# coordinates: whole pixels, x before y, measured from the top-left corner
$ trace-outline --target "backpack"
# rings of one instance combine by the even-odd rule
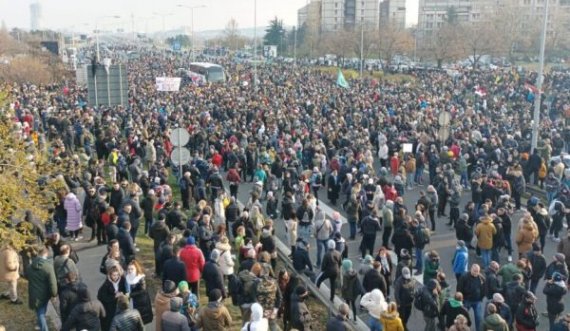
[[[238,306],[242,303],[240,299],[241,299],[241,294],[243,291],[243,285],[240,278],[236,275],[232,274],[228,276],[228,289],[231,299],[232,303],[233,304],[231,305]]]
[[[518,194],[524,194],[526,190],[526,185],[524,177],[522,175],[517,177],[516,177],[513,184],[516,191],[520,193]]]
[[[424,227],[425,228],[420,228],[416,235],[417,239],[420,242],[417,244],[428,244],[430,241],[430,236],[429,231],[428,229]]]
[[[264,312],[268,311],[272,312],[275,305],[276,297],[277,286],[277,282],[269,278],[264,277],[257,283],[256,294],[256,299],[259,304],[263,307]]]

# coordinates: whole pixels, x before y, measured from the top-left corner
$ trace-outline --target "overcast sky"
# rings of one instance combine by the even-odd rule
[[[191,25],[190,10],[177,5],[198,6],[203,5],[207,7],[194,10],[195,21],[194,26],[197,31],[223,29],[227,22],[232,18],[236,19],[240,28],[254,27],[254,0],[40,0],[43,14],[42,27],[58,30],[67,29],[73,29],[81,31],[91,31],[97,22],[104,29],[112,29],[123,28],[127,31],[131,31],[132,24],[131,15],[134,15],[135,29],[140,32],[151,32],[161,30],[163,26],[163,18],[154,14],[164,14],[165,26],[167,30]],[[269,20],[276,16],[283,20],[286,26],[296,25],[297,19],[297,10],[306,4],[308,0],[257,0],[257,26],[265,26]],[[0,0],[0,18],[9,28],[18,27],[26,29],[30,29],[30,13],[29,6],[34,0]],[[408,24],[417,22],[417,12],[418,0],[406,0],[408,9],[407,18]],[[102,18],[107,15],[120,15],[121,19]]]

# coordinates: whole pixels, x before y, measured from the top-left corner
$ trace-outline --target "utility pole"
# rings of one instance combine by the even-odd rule
[[[364,50],[364,17],[362,17],[361,20],[361,32],[360,51],[360,79],[364,78],[363,77],[364,56],[363,52]]]
[[[255,58],[257,54],[257,0],[254,0],[254,39],[253,44],[254,42],[253,53],[253,60],[254,80],[253,82],[254,86],[254,90],[257,90],[257,67],[256,58]]]
[[[295,67],[297,63],[297,32],[298,28],[296,27],[295,26],[294,35],[294,63]]]
[[[544,17],[544,21],[541,39],[541,44],[539,62],[539,70],[537,80],[537,86],[536,84],[537,91],[534,102],[535,102],[534,107],[532,134],[531,152],[532,154],[537,147],[539,130],[540,115],[541,101],[544,76],[544,67],[545,45],[546,38],[548,25],[548,14],[549,0],[545,0]]]

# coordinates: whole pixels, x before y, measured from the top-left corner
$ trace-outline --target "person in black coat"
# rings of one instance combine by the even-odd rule
[[[565,309],[563,298],[567,292],[566,282],[562,275],[558,273],[555,273],[552,279],[547,282],[544,287],[543,292],[546,296],[547,300],[547,309],[548,317],[550,325],[551,330],[555,322],[558,317]]]
[[[78,302],[73,306],[69,315],[62,325],[61,331],[68,331],[73,329],[78,330],[100,330],[107,331],[109,328],[111,320],[109,320],[108,324],[103,324],[107,319],[107,314],[105,309],[101,302],[97,300],[91,300],[88,288],[85,284],[82,284],[78,287],[77,292]]]
[[[176,236],[171,233],[167,238],[167,239],[160,244],[157,254],[157,258],[155,268],[155,272],[157,275],[161,275],[163,271],[163,267],[166,261],[173,257],[175,254],[175,252],[179,247],[175,245],[176,240]]]
[[[394,250],[398,255],[398,259],[401,258],[400,254],[402,251],[402,249],[406,249],[408,252],[412,252],[414,245],[413,236],[408,228],[408,226],[404,224],[396,227],[393,235],[391,241],[394,246]]]
[[[298,237],[296,248],[293,254],[292,260],[294,269],[299,273],[302,273],[306,275],[312,280],[314,280],[315,274],[313,270],[313,265],[311,261],[310,257],[308,253],[309,245],[304,239]]]
[[[460,216],[460,217],[455,226],[456,236],[457,240],[462,240],[466,243],[468,248],[473,249],[471,245],[471,241],[473,237],[473,229],[468,225],[469,216],[466,212]]]
[[[168,235],[170,234],[170,230],[165,222],[165,218],[161,214],[161,217],[155,222],[151,226],[149,231],[149,235],[153,240],[153,250],[155,258],[155,263],[157,263],[158,256],[158,252],[160,245],[163,241],[167,239]]]
[[[471,325],[470,317],[469,312],[463,305],[463,294],[460,292],[455,292],[454,298],[450,298],[445,301],[441,310],[441,315],[445,317],[445,325],[446,329],[450,328],[454,323],[455,319],[458,315],[462,315],[467,318],[467,325]]]
[[[141,264],[138,261],[134,260],[127,266],[127,273],[125,277],[129,290],[129,296],[132,300],[133,308],[139,311],[143,322],[145,325],[153,321],[153,311],[150,296],[146,287],[146,283],[144,270]]]
[[[125,277],[121,275],[120,270],[116,267],[110,269],[104,282],[98,290],[97,298],[102,304],[105,309],[106,314],[101,321],[101,331],[108,331],[117,309],[117,303],[116,298],[119,293],[125,294],[128,293],[127,284]]]
[[[340,187],[340,180],[338,174],[336,170],[333,170],[329,176],[327,182],[327,197],[330,202],[333,206],[335,206],[338,198],[339,197]]]
[[[78,294],[78,290],[80,286],[86,286],[86,285],[78,281],[76,272],[69,272],[66,277],[66,282],[64,286],[60,289],[59,297],[60,307],[60,312],[61,322],[65,323],[75,305],[79,302]]]
[[[166,280],[170,280],[177,284],[178,284],[182,281],[186,281],[187,277],[185,264],[181,261],[179,257],[179,253],[180,249],[179,248],[175,248],[174,256],[165,261],[162,267],[162,280],[163,284]]]
[[[120,229],[118,234],[117,241],[118,239],[120,249],[128,264],[134,258],[136,253],[133,239],[130,234],[131,226],[130,222],[126,221]]]
[[[533,250],[527,254],[527,260],[531,265],[532,269],[532,273],[530,279],[530,291],[535,293],[538,286],[539,281],[545,274],[547,266],[545,258],[541,251],[539,244],[535,242],[532,246]]]
[[[109,242],[116,239],[117,239],[119,231],[119,227],[117,223],[118,221],[118,216],[114,213],[111,217],[111,221],[106,227],[105,232],[106,230],[107,240]]]
[[[377,261],[374,261],[373,268],[367,271],[363,277],[362,286],[364,290],[364,293],[368,293],[375,289],[379,289],[383,293],[385,298],[387,298],[387,284],[385,279],[380,270],[381,268],[381,263]]]
[[[211,293],[215,289],[220,290],[223,298],[227,298],[227,294],[225,289],[224,282],[223,274],[219,265],[218,266],[218,261],[220,256],[220,252],[214,248],[210,254],[210,258],[208,262],[204,266],[202,274],[202,278],[204,279],[206,288],[206,293]]]
[[[348,322],[349,310],[349,306],[345,303],[341,303],[338,308],[339,312],[336,316],[331,316],[328,320],[326,326],[326,331],[345,331],[353,329]]]
[[[321,268],[322,272],[317,278],[316,284],[318,289],[321,283],[328,278],[330,282],[330,300],[333,301],[334,299],[336,287],[336,280],[340,273],[340,267],[342,260],[340,253],[336,249],[336,243],[332,240],[327,241],[328,251],[324,255]]]
[[[183,230],[186,228],[187,218],[185,214],[183,213],[182,208],[182,204],[178,201],[177,200],[174,204],[174,208],[169,212],[168,213],[166,217],[166,223],[171,231],[175,228],[179,228],[177,229]]]
[[[535,304],[536,298],[532,292],[526,292],[517,309],[515,315],[515,328],[520,329],[525,328],[523,329],[535,330],[538,325],[538,320],[539,316]]]

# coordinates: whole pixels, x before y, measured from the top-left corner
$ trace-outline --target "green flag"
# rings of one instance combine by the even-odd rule
[[[336,84],[341,87],[345,88],[349,88],[349,84],[348,83],[344,77],[344,76],[340,68],[339,67],[338,71]]]

